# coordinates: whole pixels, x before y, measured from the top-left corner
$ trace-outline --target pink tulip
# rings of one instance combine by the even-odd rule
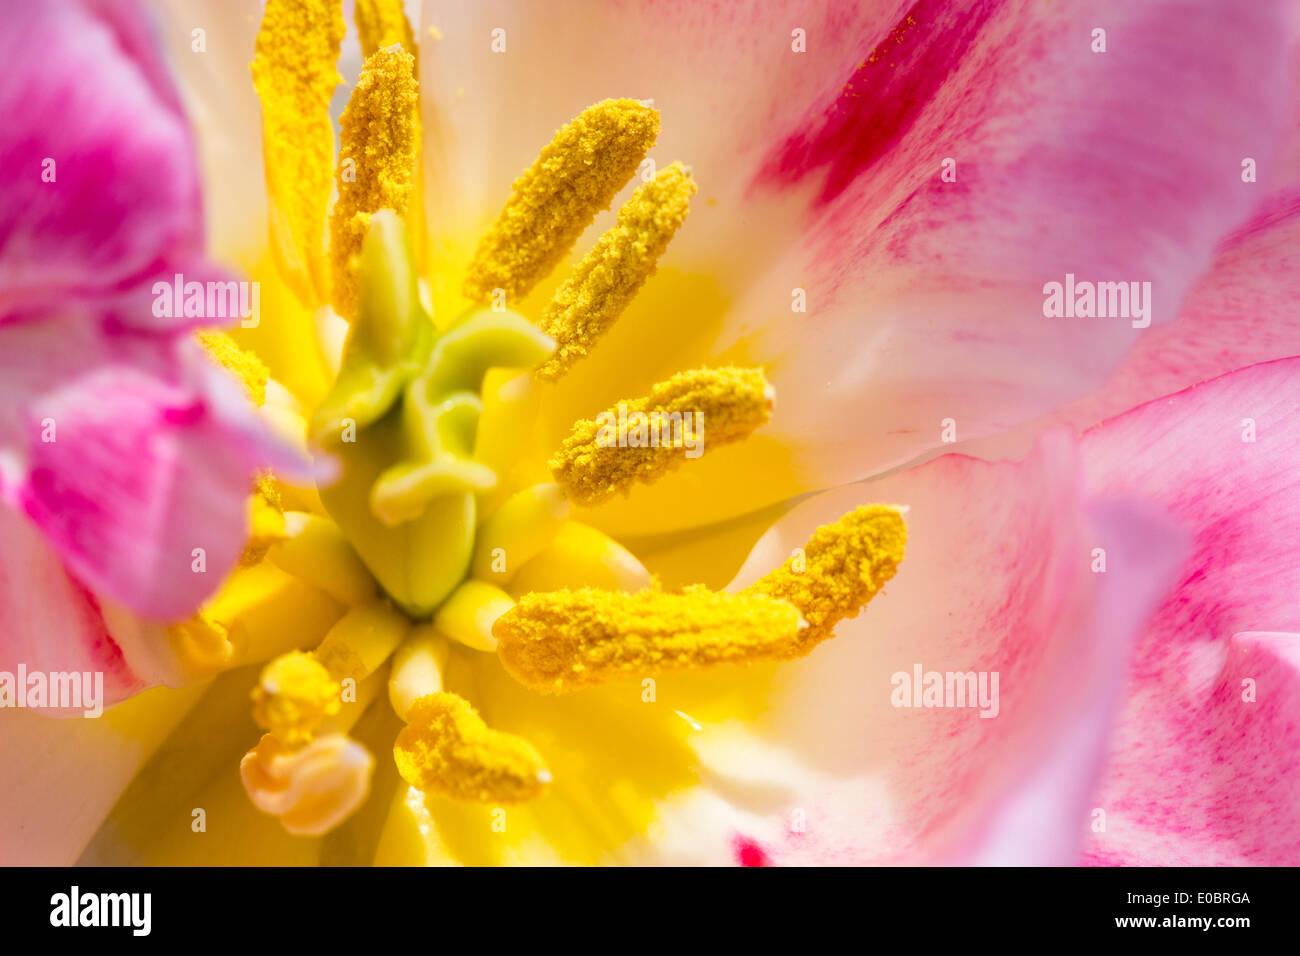
[[[464,264],[459,240],[479,233],[557,123],[604,96],[650,96],[665,119],[654,156],[688,160],[702,193],[645,296],[672,291],[608,333],[595,358],[555,387],[531,440],[553,449],[576,415],[646,390],[680,368],[736,360],[765,368],[779,400],[759,437],[578,518],[614,536],[728,557],[727,522],[788,502],[727,588],[736,591],[781,563],[818,527],[868,501],[907,505],[907,557],[884,592],[809,656],[774,669],[749,719],[687,720],[690,787],[657,796],[654,836],[604,848],[611,862],[830,864],[1300,863],[1300,624],[1296,619],[1300,356],[1293,287],[1300,144],[1285,137],[1298,115],[1294,10],[1280,0],[1247,3],[807,2],[424,3],[419,74],[429,261]],[[120,4],[61,0],[11,14],[0,45],[13,74],[0,155],[0,389],[0,631],[0,667],[103,670],[115,701],[154,683],[149,626],[111,627],[131,610],[153,622],[186,616],[212,591],[244,546],[245,497],[255,468],[294,466],[260,428],[241,394],[191,343],[192,321],[156,316],[149,303],[155,279],[225,277],[204,254],[199,176],[184,113],[150,38]],[[37,788],[0,790],[0,804],[40,836],[22,859],[76,861],[146,754],[111,755],[68,826],[45,819]],[[1148,289],[1140,315],[1066,318],[1045,313],[1046,285],[1068,278]],[[205,169],[249,128],[213,98],[223,89],[203,60],[181,57],[189,114],[206,117]],[[602,707],[577,694],[525,710],[552,749],[581,748],[555,729],[598,725]],[[55,730],[0,744],[36,776],[33,739],[59,755],[43,790],[65,785],[84,738]],[[211,183],[221,236],[252,217],[232,199],[253,179],[230,175]],[[678,739],[656,727],[617,743],[621,753],[678,754]],[[91,846],[92,862],[129,860],[110,825]],[[724,700],[728,677],[710,674],[679,692]],[[192,572],[194,548],[205,549],[207,574]]]

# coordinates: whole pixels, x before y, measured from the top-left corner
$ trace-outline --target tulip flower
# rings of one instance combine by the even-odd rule
[[[1272,808],[1289,766],[1267,739],[1291,733],[1288,559],[1271,548],[1243,567],[1243,541],[1284,540],[1294,494],[1282,467],[1297,435],[1290,339],[1206,384],[1202,358],[1172,363],[1167,398],[1144,394],[1083,434],[1042,428],[1041,415],[1082,416],[1148,324],[1169,324],[1226,237],[1257,209],[1240,161],[1273,163],[1291,110],[1287,10],[1271,3],[1182,15],[1174,3],[1081,10],[1013,4],[830,7],[801,2],[728,9],[426,3],[415,21],[395,2],[356,0],[360,60],[335,137],[331,115],[347,26],[338,0],[271,0],[244,26],[205,7],[159,17],[200,133],[216,234],[262,284],[264,323],[205,343],[260,415],[318,457],[311,476],[272,460],[218,592],[112,616],[113,644],[167,659],[166,684],[116,707],[92,730],[19,716],[15,759],[36,780],[0,794],[36,836],[9,854],[49,862],[740,863],[1276,861],[1295,858],[1290,822],[1222,806],[1222,786]],[[1075,278],[1150,288],[1138,319],[1048,315],[1046,284]],[[1035,437],[1016,462],[952,455],[899,467],[1028,421]],[[105,753],[105,768],[56,827],[32,795],[58,792],[88,751]],[[267,214],[241,203],[238,147],[259,134]],[[196,471],[223,457],[211,444],[184,457]],[[1153,757],[1149,727],[1175,742]],[[252,80],[220,67],[251,60]]]

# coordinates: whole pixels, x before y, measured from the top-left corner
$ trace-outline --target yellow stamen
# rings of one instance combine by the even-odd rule
[[[682,372],[655,386],[647,398],[622,401],[593,420],[579,420],[548,464],[556,481],[573,500],[585,506],[597,504],[619,491],[627,492],[634,482],[650,483],[679,466],[687,457],[697,457],[707,450],[743,439],[770,419],[774,394],[759,369],[727,367]]]
[[[510,300],[523,297],[561,262],[582,233],[630,179],[659,132],[658,112],[632,99],[608,100],[593,104],[559,130],[531,167],[513,182],[511,197],[495,222],[483,236],[469,266],[463,289],[466,297],[485,304],[492,302],[495,290],[501,289]]]
[[[328,281],[321,242],[331,190],[334,144],[329,105],[335,88],[341,80],[336,66],[345,29],[341,0],[268,0],[257,39],[252,73],[263,111],[263,145],[273,248],[287,283],[304,304],[312,308],[327,299]]]
[[[237,652],[233,665],[237,666],[263,662],[296,648],[317,645],[346,610],[324,592],[291,576],[268,561],[254,566],[237,569],[205,607],[204,612],[209,619],[227,628]]]
[[[201,611],[189,619],[167,626],[166,633],[168,643],[187,680],[194,681],[205,679],[231,667],[243,649],[239,646],[240,634],[211,619]]]
[[[310,654],[294,651],[273,660],[264,668],[258,685],[253,692],[255,720],[291,748],[309,741],[325,719],[339,712],[341,705],[340,686],[323,664]]]
[[[265,401],[269,371],[259,358],[251,352],[241,349],[227,334],[217,331],[205,331],[197,333],[197,339],[208,354],[219,364],[235,376],[254,405],[261,406]]]
[[[378,49],[398,43],[412,55],[416,55],[416,46],[411,26],[405,15],[401,0],[355,0],[354,18],[363,55],[368,58]]]
[[[514,609],[497,620],[493,633],[499,641],[498,653],[507,671],[519,682],[542,693],[562,693],[578,687],[657,672],[785,657],[797,640],[802,623],[798,612],[791,604],[759,594],[729,595],[694,586],[679,594],[648,590],[629,595],[589,588],[524,595]]]
[[[842,619],[854,617],[894,575],[904,555],[908,528],[898,508],[882,505],[860,506],[833,523],[819,527],[801,551],[747,589],[745,593],[768,595],[794,604],[809,624],[787,656],[803,656],[820,642],[832,636],[833,627]]]
[[[462,800],[492,803],[516,803],[537,797],[551,778],[538,752],[522,737],[490,729],[467,701],[453,694],[437,693],[417,699],[408,712],[408,723],[396,740],[394,755],[400,775],[412,786],[424,792]]]
[[[401,719],[406,720],[413,704],[419,698],[440,692],[443,688],[442,673],[446,666],[450,650],[447,640],[431,625],[421,625],[413,628],[394,654],[388,685],[389,699],[394,711]]]
[[[570,506],[557,485],[547,482],[517,491],[477,530],[471,572],[477,578],[500,584],[508,583],[521,566],[536,556],[553,538],[567,518]]]
[[[514,605],[513,599],[497,586],[471,579],[461,584],[443,603],[435,614],[433,623],[441,633],[473,649],[490,652],[496,650],[497,643],[492,630],[494,622]]]
[[[383,599],[351,610],[332,628],[315,652],[315,656],[326,668],[335,681],[349,679],[361,681],[379,668],[397,647],[410,629],[410,621]]]
[[[324,736],[334,733],[348,734],[366,713],[372,703],[385,692],[388,682],[388,667],[382,663],[376,670],[356,683],[355,688],[347,688],[342,696],[342,706],[339,713],[327,718],[317,730],[317,736]]]
[[[525,445],[534,427],[540,404],[540,387],[532,375],[508,369],[491,369],[485,376],[481,390],[483,408],[476,430],[473,459],[491,469],[498,477],[496,488],[479,496],[477,512],[480,523],[492,514],[510,494],[512,472],[519,464],[519,449]]]
[[[334,828],[358,808],[367,797],[375,760],[365,747],[340,732],[320,736],[300,749],[292,750],[271,734],[264,735],[259,744],[245,755],[240,764],[241,778],[251,801],[262,811],[277,817],[290,834],[316,837]]]
[[[690,198],[697,190],[689,172],[679,163],[673,163],[649,182],[639,187],[620,209],[615,226],[603,234],[589,254],[575,268],[569,279],[559,288],[537,324],[558,343],[555,355],[537,369],[539,378],[555,381],[584,356],[617,320],[650,275],[687,214]]]
[[[284,514],[284,539],[270,549],[268,557],[274,564],[296,577],[324,591],[342,603],[354,606],[368,601],[376,594],[376,584],[364,564],[338,527],[330,520],[306,513],[289,511]]]
[[[393,209],[402,219],[407,215],[415,170],[415,157],[419,139],[418,104],[418,84],[414,75],[414,57],[396,45],[376,51],[368,58],[341,119],[341,142],[337,180],[338,198],[330,219],[330,250],[333,280],[333,305],[338,314],[349,320],[355,317],[359,291],[358,274],[361,249],[373,214],[382,208]]]
[[[517,595],[533,591],[550,591],[588,587],[633,593],[650,586],[652,582],[650,573],[633,554],[598,529],[569,520],[559,530],[553,539],[536,557],[521,568],[510,584],[510,590]]]

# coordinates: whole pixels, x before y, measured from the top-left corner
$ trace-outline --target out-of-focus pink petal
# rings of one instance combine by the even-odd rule
[[[67,573],[58,557],[28,520],[0,505],[0,671],[14,676],[22,664],[28,673],[75,672],[103,674],[104,705],[118,701],[148,686],[148,681],[134,671],[111,634],[97,599]],[[81,717],[82,711],[51,711],[55,715]]]
[[[1300,61],[1296,62],[1292,77],[1290,137],[1281,159],[1274,164],[1256,165],[1257,182],[1243,182],[1242,190],[1263,196],[1248,222],[1221,241],[1213,266],[1194,286],[1175,322],[1147,331],[1105,383],[1090,394],[1048,415],[962,448],[981,457],[1019,457],[1041,431],[1060,424],[1082,430],[1152,400],[1249,365],[1300,355],[1300,314],[1294,306],[1300,284]]]
[[[155,316],[153,282],[171,283],[179,272],[187,283],[227,278],[204,259],[202,210],[194,149],[182,109],[137,5],[103,0],[53,0],[40,4],[9,4],[0,15],[0,55],[14,79],[0,93],[9,120],[0,141],[0,174],[9,185],[0,195],[0,497],[42,529],[64,566],[89,589],[159,620],[185,616],[217,585],[242,548],[247,497],[255,470],[266,466],[303,467],[269,440],[245,398],[187,339],[189,326],[215,324],[212,317],[181,315],[181,302]]]
[[[247,500],[257,468],[303,466],[272,440],[244,396],[191,342],[98,329],[84,316],[13,323],[0,328],[0,497],[36,523],[70,571],[90,588],[156,620],[188,616],[234,565],[246,539]]]
[[[562,120],[605,95],[653,97],[664,118],[656,159],[690,161],[702,193],[652,282],[672,293],[654,308],[633,308],[592,355],[593,366],[618,348],[636,355],[613,376],[598,379],[580,367],[571,374],[591,414],[687,365],[737,360],[766,366],[779,397],[764,439],[737,445],[587,518],[623,535],[650,534],[725,518],[769,503],[755,496],[820,488],[882,471],[940,445],[949,418],[959,441],[1008,427],[1086,394],[1104,380],[1140,334],[1129,319],[1045,318],[1043,285],[1072,273],[1082,280],[1151,282],[1153,325],[1170,320],[1222,236],[1245,219],[1257,197],[1239,179],[1244,155],[1270,169],[1281,144],[1289,91],[1290,10],[1286,3],[960,3],[920,2],[839,6],[816,3],[560,5],[541,10],[524,3],[425,4],[425,23],[442,34],[422,51],[430,194],[447,206],[430,219],[470,234],[500,207],[508,183]],[[554,447],[577,410],[562,382],[538,432]],[[783,478],[736,489],[724,505],[694,488],[701,481],[732,480],[747,469]],[[807,30],[807,54],[791,50],[794,28]],[[1107,30],[1107,53],[1093,53],[1093,29]],[[492,29],[505,30],[507,53],[492,52]],[[942,180],[944,159],[956,160],[956,182]],[[791,311],[796,288],[807,296],[807,312]]]
[[[742,586],[785,559],[818,526],[865,502],[893,502],[909,506],[907,555],[896,577],[857,619],[840,624],[835,638],[775,674],[769,710],[759,719],[753,748],[701,746],[702,757],[714,777],[753,776],[756,765],[780,767],[771,779],[792,791],[744,833],[776,863],[916,862],[984,848],[994,858],[995,836],[976,830],[1018,795],[1032,802],[1037,813],[1066,827],[1048,851],[1057,863],[1069,844],[1078,847],[1088,820],[1078,815],[1096,759],[1090,755],[1106,725],[1107,707],[1091,712],[1086,694],[1101,687],[1101,678],[1063,687],[1062,676],[1082,664],[1100,667],[1098,655],[1124,650],[1169,566],[1171,542],[1160,524],[1144,520],[1140,528],[1154,533],[1145,552],[1107,516],[1095,526],[1086,517],[1077,450],[1068,438],[1055,433],[1022,463],[991,464],[952,455],[885,479],[848,486],[813,498],[786,515],[758,544],[734,583]],[[997,705],[932,708],[894,706],[895,674],[913,675],[918,665],[923,672],[986,673],[986,701]],[[1114,585],[1090,569],[1091,549],[1112,546],[1119,561],[1149,557],[1152,561],[1114,571],[1129,578]],[[1075,781],[1034,776],[1059,745],[1086,759]],[[1090,643],[1104,632],[1105,646]]]
[[[1099,494],[1136,494],[1164,508],[1194,535],[1192,554],[1176,592],[1161,607],[1137,650],[1132,685],[1110,756],[1111,767],[1097,805],[1106,811],[1106,831],[1093,834],[1088,855],[1095,862],[1161,864],[1300,863],[1300,681],[1295,633],[1300,631],[1300,475],[1295,464],[1300,444],[1300,358],[1256,365],[1145,405],[1088,432],[1082,441],[1090,489]]]
[[[1122,705],[1131,650],[1147,615],[1164,597],[1185,554],[1186,536],[1166,516],[1129,503],[1106,502],[1090,507],[1089,544],[1105,549],[1108,570],[1098,576],[1092,606],[1080,635],[1061,660],[1050,682],[1058,690],[1038,717],[1037,746],[1021,755],[1004,794],[943,862],[982,865],[1077,865],[1094,809],[1094,797],[1102,775],[1115,720]]]
[[[151,277],[171,278],[176,271],[198,281],[219,276],[204,263],[202,206],[193,143],[175,93],[135,5],[54,0],[45,3],[5,5],[0,32],[0,56],[10,75],[0,94],[0,110],[8,117],[0,145],[0,175],[7,185],[0,197],[0,321],[55,309],[68,300],[93,300],[123,325],[178,327],[186,319],[154,316],[147,294]]]

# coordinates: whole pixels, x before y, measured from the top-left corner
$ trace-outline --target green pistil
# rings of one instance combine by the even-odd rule
[[[473,309],[440,336],[419,303],[406,228],[387,210],[375,214],[363,246],[358,314],[345,344],[339,376],[312,422],[312,436],[342,463],[341,479],[320,491],[323,503],[387,593],[412,617],[427,618],[467,574],[475,543],[476,493],[491,491],[498,483],[495,471],[471,457],[482,403],[479,394],[485,372],[492,367],[531,368],[550,357],[555,344],[517,312]]]

